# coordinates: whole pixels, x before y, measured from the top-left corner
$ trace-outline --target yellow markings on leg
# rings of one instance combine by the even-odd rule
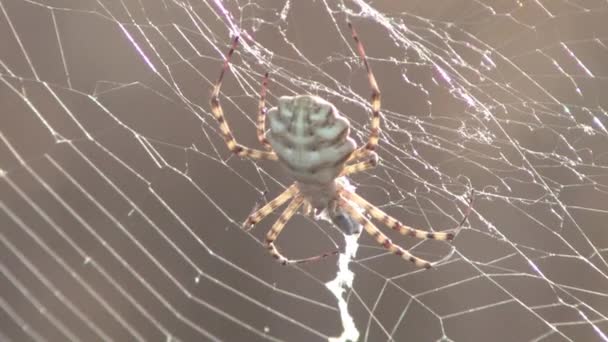
[[[346,163],[354,162],[355,161],[359,161],[364,158],[368,156],[372,151],[366,149],[365,146],[361,146],[363,147],[358,147],[355,151],[354,150],[346,161]]]
[[[340,174],[340,176],[345,176],[356,173],[376,167],[378,163],[378,155],[372,151],[368,151],[369,156],[367,160],[350,165],[345,167]]]
[[[372,117],[371,122],[370,135],[369,140],[366,146],[367,150],[373,151],[378,144],[379,140],[380,130],[380,102],[381,104],[380,96],[380,92],[375,84],[375,79],[373,79],[373,74],[371,74],[371,69],[367,71],[370,76],[370,82],[374,81],[372,87],[373,88],[372,95]]]
[[[227,55],[217,81],[214,86],[210,101],[211,109],[213,116],[219,124],[221,133],[229,150],[233,153],[242,157],[248,157],[254,159],[261,159],[278,160],[276,153],[252,149],[238,144],[234,137],[226,120],[219,99],[219,94],[224,75],[228,69],[231,56],[232,56],[238,44],[238,35],[233,41],[232,45]]]
[[[414,263],[415,266],[428,269],[432,267],[432,265],[429,261],[416,257],[401,247],[392,243],[390,239],[379,230],[375,225],[344,199],[340,199],[339,205],[354,219],[361,224],[367,233],[375,239],[377,243],[392,253],[399,256],[404,259]]]
[[[455,235],[453,231],[445,232],[432,232],[416,229],[403,224],[401,222],[390,216],[354,192],[346,191],[342,191],[341,193],[343,197],[355,203],[373,218],[381,222],[386,226],[404,235],[422,239],[447,240],[453,240]]]
[[[267,216],[294,196],[300,192],[296,184],[293,184],[282,193],[274,199],[269,202],[261,208],[251,214],[243,224],[246,231],[248,231],[253,228],[253,226]]]
[[[372,90],[371,100],[372,114],[369,142],[364,147],[366,150],[373,151],[378,144],[380,132],[380,119],[381,97],[381,93],[371,67],[367,59],[364,47],[357,34],[356,31],[350,22],[347,23],[351,31],[352,36],[357,45],[357,49],[360,57],[363,62],[366,69],[369,83]]]
[[[265,105],[266,95],[266,90],[268,82],[268,73],[266,72],[263,79],[258,108],[257,129],[257,136],[259,141],[266,149],[271,150],[272,148],[269,142],[266,137],[265,131],[266,131],[265,127],[266,109]]]
[[[267,234],[265,243],[271,255],[280,263],[284,265],[288,264],[289,260],[280,254],[280,253],[275,246],[274,243],[278,236],[281,232],[285,225],[291,218],[302,204],[305,199],[301,196],[297,196],[290,203],[272,227],[272,228]]]

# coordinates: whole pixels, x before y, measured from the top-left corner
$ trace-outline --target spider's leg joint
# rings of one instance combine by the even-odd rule
[[[371,152],[370,150],[370,157],[369,161],[370,165],[374,167],[378,165],[380,161],[379,162],[379,157],[377,153],[372,150]]]
[[[253,217],[248,217],[248,218],[244,223],[243,221],[242,228],[246,231],[247,231],[251,230],[254,226],[256,222],[251,218]]]
[[[457,235],[458,231],[453,229],[443,232],[447,235],[445,235],[445,239],[448,241],[453,241]],[[435,234],[431,232],[429,234],[428,232],[427,238],[432,239],[434,238]]]
[[[240,144],[237,144],[232,150],[233,153],[239,155],[244,151],[243,145],[242,147]]]

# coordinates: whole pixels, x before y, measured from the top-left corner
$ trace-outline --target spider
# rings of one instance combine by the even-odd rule
[[[351,23],[347,22],[366,70],[371,90],[371,125],[368,143],[358,148],[355,142],[349,135],[350,125],[346,117],[340,114],[333,104],[315,95],[282,96],[278,100],[278,106],[266,111],[265,107],[268,72],[264,76],[259,100],[257,122],[257,138],[265,150],[252,149],[237,143],[224,115],[219,100],[220,89],[224,75],[229,68],[230,59],[238,45],[239,37],[235,37],[225,59],[218,79],[214,86],[210,100],[211,110],[218,123],[227,147],[232,153],[241,157],[279,161],[296,181],[278,196],[251,214],[243,224],[246,231],[291,199],[291,201],[267,234],[265,244],[272,256],[283,265],[313,261],[339,252],[335,251],[305,259],[291,260],[283,256],[277,249],[274,243],[287,222],[303,205],[305,214],[325,212],[337,227],[348,234],[357,233],[361,227],[377,241],[382,247],[422,268],[432,268],[432,263],[416,256],[396,245],[371,222],[365,214],[400,233],[421,239],[452,240],[467,219],[472,207],[473,197],[471,192],[469,205],[462,220],[455,228],[442,232],[429,232],[406,226],[346,187],[339,178],[376,167],[379,157],[374,151],[379,142],[380,124],[380,91],[366,56],[364,47]],[[266,131],[266,117],[271,127]]]

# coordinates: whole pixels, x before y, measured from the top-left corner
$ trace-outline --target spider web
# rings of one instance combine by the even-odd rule
[[[313,1],[59,1],[0,0],[0,194],[1,340],[144,340],[317,341],[339,336],[364,341],[608,341],[608,277],[606,220],[608,212],[608,98],[608,2],[581,0],[508,1]],[[352,121],[352,134],[359,144],[366,142],[369,122],[369,87],[345,21],[352,20],[363,41],[383,94],[380,166],[349,179],[359,194],[400,220],[421,229],[442,230],[456,225],[465,210],[468,191],[475,188],[476,202],[468,222],[453,243],[412,240],[381,227],[395,242],[432,261],[448,257],[431,271],[421,270],[386,252],[364,233],[357,244],[349,239],[347,250],[356,254],[350,263],[341,255],[342,277],[330,284],[338,272],[336,258],[297,267],[283,267],[272,260],[260,241],[278,215],[272,215],[247,234],[239,226],[252,210],[280,193],[291,181],[277,163],[242,160],[229,156],[207,102],[232,34],[243,31],[243,39],[223,88],[222,105],[238,140],[249,146],[257,146],[255,131],[256,104],[263,72],[270,71],[269,104],[275,104],[278,96],[311,93],[330,100]],[[292,258],[306,257],[344,246],[345,238],[328,223],[295,215],[277,242],[282,252]],[[352,289],[339,282],[351,276]]]

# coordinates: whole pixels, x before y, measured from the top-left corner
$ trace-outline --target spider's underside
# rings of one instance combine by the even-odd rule
[[[306,262],[319,259],[339,252],[335,251],[306,259],[290,260],[281,255],[275,246],[274,242],[290,218],[303,206],[306,214],[317,214],[324,211],[341,230],[348,234],[357,233],[361,227],[386,249],[420,267],[430,268],[432,263],[414,256],[406,250],[392,243],[362,212],[404,235],[425,239],[452,240],[467,218],[472,206],[472,199],[460,224],[454,229],[443,232],[428,232],[408,227],[385,213],[352,191],[344,187],[340,177],[365,170],[376,166],[378,158],[374,150],[378,143],[380,128],[380,92],[366,57],[364,49],[355,31],[349,23],[360,57],[365,65],[372,90],[371,102],[372,114],[369,142],[358,149],[355,142],[349,135],[350,127],[349,121],[339,113],[335,106],[322,98],[312,95],[281,96],[277,107],[273,107],[266,114],[265,101],[268,74],[264,76],[258,111],[257,132],[260,143],[265,147],[266,151],[248,148],[237,143],[225,119],[219,100],[219,93],[224,74],[229,67],[229,61],[238,43],[238,36],[234,40],[211,96],[212,113],[220,125],[220,129],[228,147],[234,154],[255,159],[278,160],[294,178],[295,182],[281,194],[248,217],[244,225],[249,229],[286,202],[292,200],[266,236],[266,244],[271,254],[282,264]],[[266,116],[269,122],[269,129],[266,135]]]

